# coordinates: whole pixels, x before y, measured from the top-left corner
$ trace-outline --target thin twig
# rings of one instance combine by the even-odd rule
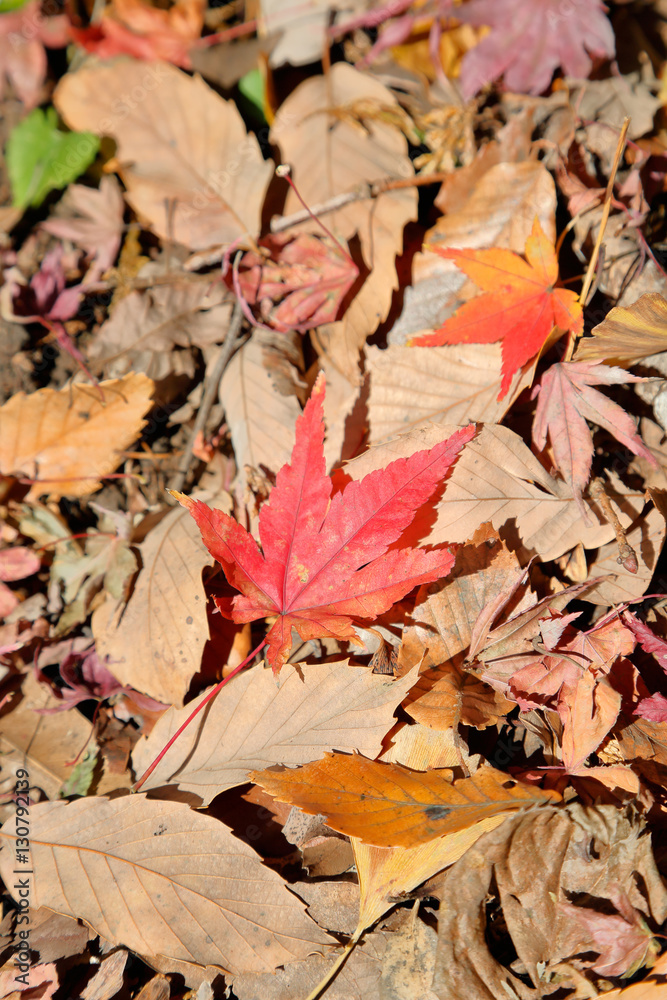
[[[611,504],[610,498],[606,494],[604,481],[600,478],[594,478],[591,483],[589,489],[589,495],[600,507],[603,515],[615,532],[619,554],[617,561],[629,572],[635,575],[638,571],[638,561],[637,556],[632,546],[628,543],[626,533],[616,513]]]
[[[595,244],[579,299],[582,307],[586,306],[588,296],[595,274],[599,254],[607,223],[612,205],[613,191],[616,175],[624,150],[630,119],[625,117],[619,137],[611,170],[603,202],[603,208],[600,226]],[[570,335],[567,351],[563,360],[568,363],[572,357],[577,338],[575,335]]]
[[[204,392],[194,425],[187,443],[180,460],[177,471],[170,485],[170,489],[176,492],[181,492],[186,479],[192,458],[193,448],[199,432],[203,431],[224,371],[238,345],[238,336],[243,318],[243,314],[239,303],[236,302],[228,329],[217,360],[211,372],[206,376]]]
[[[314,205],[310,211],[301,210],[288,216],[277,216],[272,219],[270,227],[272,233],[279,233],[309,219],[312,215],[321,216],[337,210],[355,202],[373,199],[384,193],[409,188],[427,186],[443,182],[452,175],[447,172],[439,172],[431,174],[422,174],[407,178],[386,178],[371,184],[365,184],[351,191],[336,195],[321,204]]]

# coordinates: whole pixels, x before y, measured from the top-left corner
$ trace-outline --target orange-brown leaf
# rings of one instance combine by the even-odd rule
[[[536,217],[530,237],[526,240],[525,261],[513,251],[497,248],[477,250],[465,249],[435,249],[445,258],[453,261],[484,292],[465,304],[433,334],[415,338],[411,343],[416,346],[430,346],[459,343],[487,343],[502,342],[502,381],[498,399],[502,399],[508,391],[514,373],[540,352],[555,328],[580,334],[583,329],[583,313],[577,295],[571,291],[554,287],[558,278],[558,265],[555,251]]]
[[[292,770],[251,772],[250,778],[279,800],[295,805],[310,813],[324,813],[331,828],[348,835],[359,837],[363,842],[382,847],[413,846],[467,828],[483,819],[505,812],[561,799],[557,793],[522,784],[504,773],[491,768],[483,768],[470,777],[450,782],[448,770],[416,771],[397,764],[387,764],[357,756],[330,754],[320,760]]]

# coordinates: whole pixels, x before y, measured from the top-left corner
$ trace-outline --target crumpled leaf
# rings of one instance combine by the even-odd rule
[[[574,362],[634,362],[651,355],[667,351],[667,300],[655,291],[643,295],[629,306],[616,306],[606,315],[604,320],[591,330],[591,336],[579,340],[574,357]]]
[[[19,605],[19,599],[10,588],[6,586],[5,581],[17,581],[34,574],[39,570],[41,563],[39,557],[28,548],[22,546],[0,549],[0,618],[4,617]]]
[[[667,894],[655,863],[644,823],[631,808],[619,809],[613,805],[585,806],[577,802],[561,807],[548,806],[507,819],[498,829],[486,834],[446,872],[430,882],[428,888],[440,901],[438,916],[438,948],[433,986],[440,1000],[459,1000],[463,997],[496,998],[515,995],[524,1000],[537,1000],[545,995],[544,984],[553,984],[558,990],[599,983],[601,977],[589,971],[601,954],[592,937],[559,904],[568,901],[601,912],[616,897],[619,884],[627,889],[630,907],[660,925],[667,914]],[[517,954],[526,976],[517,976],[509,965]],[[506,945],[508,950],[488,947],[492,941]]]
[[[355,639],[354,619],[378,616],[417,585],[447,575],[455,557],[447,550],[391,549],[454,462],[462,446],[474,437],[475,427],[463,428],[429,451],[419,452],[407,460],[400,460],[331,496],[333,481],[325,474],[323,409],[324,379],[320,374],[302,416],[298,420],[291,465],[282,467],[268,502],[262,506],[259,519],[260,548],[251,535],[230,516],[180,494],[176,496],[196,520],[207,548],[223,567],[228,582],[242,593],[231,600],[215,599],[223,615],[240,624],[273,615],[279,616],[267,635],[268,658],[276,673],[286,661],[291,645],[291,631],[294,627],[303,640],[329,634],[341,639]]]
[[[87,252],[92,261],[92,273],[88,273],[87,280],[93,281],[111,267],[117,255],[123,232],[124,200],[117,179],[113,176],[103,175],[98,189],[78,184],[70,184],[51,217],[41,224],[41,228],[61,239],[68,239]]]
[[[101,515],[97,529],[89,531],[85,540],[83,555],[77,547],[57,550],[51,568],[51,579],[61,586],[65,609],[59,620],[55,630],[55,636],[64,635],[75,625],[85,621],[94,597],[101,589],[120,602],[127,599],[130,583],[138,568],[137,560],[130,546],[130,539],[132,528],[131,517],[107,510],[92,502],[91,507]]]
[[[557,467],[570,486],[583,512],[582,494],[589,480],[593,454],[593,439],[587,420],[602,426],[631,451],[656,466],[656,460],[639,436],[633,418],[617,404],[591,386],[645,381],[619,368],[609,367],[598,362],[590,363],[563,362],[551,365],[542,376],[533,393],[538,399],[532,431],[533,440],[538,448],[545,448],[548,433]]]
[[[484,85],[502,76],[508,89],[522,93],[541,94],[549,85],[554,72],[560,65],[568,76],[586,78],[592,69],[591,56],[611,58],[615,52],[614,34],[601,0],[570,0],[566,5],[560,0],[472,0],[467,5],[456,8],[455,17],[476,27],[489,26],[492,32],[463,57],[460,81],[464,96],[468,98],[479,92]]]
[[[151,800],[142,795],[111,800],[101,797],[80,799],[72,803],[52,802],[30,806],[34,907],[44,906],[84,920],[107,940],[147,956],[159,956],[206,965],[216,965],[233,973],[272,971],[331,942],[306,914],[304,905],[246,843],[234,836],[223,823],[190,809],[185,803]],[[12,816],[0,830],[0,870],[5,884],[14,884],[16,817]]]
[[[144,416],[150,408],[154,383],[142,374],[129,374],[126,378],[99,383],[103,399],[93,386],[78,382],[61,390],[45,388],[28,395],[22,392],[16,393],[0,409],[0,473],[37,479],[30,489],[25,500],[34,500],[44,493],[54,498],[85,496],[100,488],[102,478],[112,472],[121,463],[122,453],[137,437],[143,425]]]
[[[124,54],[148,61],[163,60],[187,69],[193,68],[189,51],[200,36],[204,21],[205,3],[201,0],[178,0],[168,9],[163,9],[141,0],[112,0],[108,7],[104,8],[100,20],[86,28],[70,27],[72,39],[103,60]]]
[[[258,319],[280,332],[294,330],[304,333],[313,328],[336,319],[343,300],[358,276],[358,267],[335,245],[328,245],[313,234],[301,233],[295,236],[286,234],[265,236],[259,242],[259,247],[266,252],[260,255],[251,250],[244,254],[239,265],[238,284],[243,299],[251,306],[258,307]],[[232,285],[232,277],[228,276],[228,284]]]
[[[413,338],[410,343],[417,346],[430,346],[459,343],[487,343],[502,342],[502,378],[498,400],[507,395],[514,373],[539,353],[556,327],[561,332],[581,333],[583,329],[582,308],[575,293],[566,289],[554,288],[558,275],[558,264],[554,248],[536,217],[525,247],[526,261],[513,251],[496,248],[485,250],[448,249],[434,246],[434,250],[447,260],[451,260],[484,291],[465,304],[433,334]]]
[[[365,843],[382,847],[417,846],[444,835],[468,828],[481,820],[506,812],[560,799],[558,793],[522,784],[502,772],[489,767],[478,770],[471,777],[448,781],[449,771],[415,771],[397,764],[386,764],[355,755],[330,754],[320,760],[292,770],[251,772],[249,777],[280,801],[286,801],[310,813],[323,813],[332,828],[348,835],[358,837]]]

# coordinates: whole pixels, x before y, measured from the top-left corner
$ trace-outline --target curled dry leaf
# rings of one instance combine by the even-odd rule
[[[323,813],[332,828],[348,835],[358,837],[365,843],[383,847],[414,846],[469,827],[481,820],[506,812],[560,799],[557,793],[527,786],[492,768],[481,769],[472,776],[453,782],[436,770],[419,772],[394,764],[385,764],[358,756],[331,754],[322,759],[294,770],[253,772],[249,778],[280,800],[296,805],[310,813]]]
[[[667,300],[660,294],[654,292],[644,294],[630,306],[617,306],[610,311],[602,322],[591,330],[592,336],[579,340],[574,358],[575,362],[636,362],[647,356],[667,351]]]
[[[399,680],[374,674],[364,667],[349,666],[347,660],[334,663],[287,665],[281,674],[278,688],[270,671],[258,666],[246,671],[218,695],[199,723],[187,729],[149,778],[146,789],[174,782],[180,789],[197,794],[205,806],[224,789],[246,782],[250,770],[281,764],[302,764],[318,758],[324,750],[359,750],[371,756],[379,753],[384,735],[392,725],[394,711],[415,679],[411,674]],[[195,701],[178,712],[170,711],[157,724],[147,739],[140,741],[133,754],[133,765],[138,775],[143,772],[196,706]]]
[[[39,804],[30,808],[34,906],[44,906],[87,921],[104,939],[145,956],[156,956],[203,965],[215,965],[234,973],[271,971],[332,942],[305,913],[305,907],[277,874],[265,866],[257,854],[219,821],[192,810],[183,803],[156,801],[140,795],[112,800],[101,797]],[[12,816],[0,830],[0,872],[6,885],[14,885],[16,818]]]
[[[434,986],[440,999],[451,1000],[479,995],[480,983],[487,997],[519,996],[523,1000],[535,1000],[544,995],[542,985],[556,968],[560,987],[585,985],[576,956],[592,952],[582,968],[593,966],[600,952],[594,941],[560,904],[571,900],[593,913],[613,905],[619,886],[629,887],[629,907],[661,924],[667,914],[667,894],[657,869],[643,822],[630,810],[608,805],[586,807],[576,802],[557,809],[549,806],[508,819],[500,828],[482,837],[458,863],[429,884],[429,890],[439,898],[438,925],[438,948]],[[499,954],[517,954],[529,979],[517,976],[497,958]],[[490,951],[488,942],[495,938],[496,930],[508,944],[508,952]]]
[[[101,382],[99,388],[78,382],[61,390],[45,388],[28,395],[16,392],[0,410],[0,472],[4,475],[36,479],[25,500],[35,500],[45,493],[52,498],[86,496],[100,488],[102,479],[117,468],[122,459],[122,453],[138,436],[143,426],[143,418],[150,408],[154,383],[143,374],[130,374],[121,379]]]
[[[261,208],[273,167],[263,160],[257,140],[247,133],[241,117],[231,101],[225,101],[199,77],[192,77],[167,63],[146,63],[125,59],[84,65],[78,72],[65,74],[55,91],[54,102],[70,128],[110,135],[117,141],[117,156],[129,203],[138,214],[149,220],[154,231],[163,239],[174,240],[196,250],[231,242],[247,234],[255,235],[259,229]],[[132,100],[119,100],[117,94],[134,94]]]

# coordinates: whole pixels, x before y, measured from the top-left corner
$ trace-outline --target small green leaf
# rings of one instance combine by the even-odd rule
[[[239,91],[252,107],[253,112],[262,122],[266,122],[264,106],[265,87],[264,79],[258,67],[246,73],[239,81],[238,84]]]
[[[56,110],[50,107],[45,110],[35,109],[12,131],[7,142],[6,159],[13,197],[13,206],[23,209],[29,206],[38,207],[52,190],[64,187],[77,178],[94,160],[99,148],[99,138],[91,132],[64,132],[59,130]]]
[[[30,0],[0,0],[0,14],[17,10],[25,6]]]
[[[72,771],[59,790],[59,797],[66,798],[74,795],[79,796],[85,796],[89,790],[93,780],[95,767],[96,767],[98,758],[98,750],[89,748],[82,759],[75,765]]]

